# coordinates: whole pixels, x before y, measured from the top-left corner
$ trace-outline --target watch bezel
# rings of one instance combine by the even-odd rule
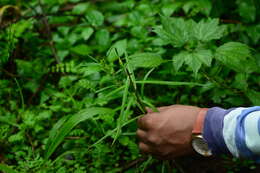
[[[196,134],[198,135],[193,135],[192,138],[192,148],[199,154],[205,157],[209,157],[212,156],[212,152],[211,151],[208,147],[207,143],[206,142],[203,138],[202,135],[200,135]]]

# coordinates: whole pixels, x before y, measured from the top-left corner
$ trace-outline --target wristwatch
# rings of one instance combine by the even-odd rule
[[[207,142],[203,139],[203,134],[202,136],[204,122],[206,115],[208,109],[206,108],[201,108],[201,109],[198,114],[197,118],[193,127],[192,134],[192,146],[195,151],[199,154],[206,157],[212,156],[212,153],[208,146]]]

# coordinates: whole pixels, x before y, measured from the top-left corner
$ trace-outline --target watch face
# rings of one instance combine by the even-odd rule
[[[200,154],[207,157],[212,155],[212,153],[208,147],[207,143],[202,139],[204,138],[197,136],[199,137],[194,137],[192,141],[192,146],[195,151]]]

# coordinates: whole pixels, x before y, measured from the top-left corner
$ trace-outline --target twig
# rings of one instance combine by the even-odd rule
[[[134,93],[137,99],[138,104],[140,104],[141,108],[142,109],[140,109],[142,113],[145,113],[145,107],[143,103],[137,90],[135,86],[130,73],[128,69],[126,67],[125,70],[127,74],[127,76],[128,76],[130,80],[130,84],[131,84],[134,90]]]
[[[143,156],[141,157],[136,159],[129,162],[122,168],[121,167],[121,171],[119,172],[124,172],[129,169],[140,163],[144,162],[147,158],[147,156]]]
[[[83,139],[85,139],[89,137],[87,136],[81,137],[77,136],[69,136],[64,139],[72,140]]]
[[[38,1],[41,8],[42,13],[43,17],[42,20],[44,25],[45,25],[48,38],[50,47],[53,55],[55,59],[58,64],[61,63],[59,57],[58,57],[56,48],[52,39],[52,35],[50,25],[49,25],[47,17],[43,9],[43,4],[42,6],[41,0]]]
[[[242,24],[242,22],[237,20],[229,19],[220,19],[221,22],[225,23],[238,24]]]
[[[40,92],[43,87],[43,85],[44,85],[46,80],[50,73],[46,73],[40,82],[39,86],[36,90],[28,100],[28,102],[29,106],[32,102],[34,97]]]

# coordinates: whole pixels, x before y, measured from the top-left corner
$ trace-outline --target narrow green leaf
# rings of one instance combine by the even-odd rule
[[[197,23],[193,29],[193,34],[198,40],[206,42],[214,39],[218,39],[222,37],[223,36],[226,29],[226,27],[224,26],[218,26],[219,22],[218,19],[209,19],[206,21],[202,20],[198,23]]]
[[[114,144],[114,143],[117,139],[121,132],[122,125],[125,113],[125,108],[127,104],[127,100],[129,89],[130,84],[130,80],[129,77],[128,77],[125,83],[125,86],[122,99],[121,108],[119,118],[117,124],[117,130],[112,144]]]
[[[152,72],[153,72],[155,68],[153,68],[149,70],[146,74],[143,79],[143,81],[147,80],[147,79]],[[145,86],[144,82],[141,86],[141,97],[144,97],[144,84]]]
[[[45,147],[45,150],[48,151],[52,142],[53,142],[55,138],[58,133],[57,133],[59,130],[67,120],[70,116],[65,116],[61,118],[53,127],[50,131],[49,133],[49,137]]]
[[[76,114],[70,117],[64,122],[63,123],[57,122],[60,124],[62,124],[60,128],[57,129],[57,127],[55,124],[55,130],[52,130],[50,136],[51,138],[48,139],[48,143],[50,140],[50,143],[48,149],[46,150],[45,159],[47,160],[53,153],[59,145],[63,140],[68,133],[77,125],[81,122],[91,118],[96,115],[101,114],[111,114],[112,112],[112,110],[108,108],[94,107],[92,108],[88,108],[84,110],[83,110]]]
[[[185,82],[169,81],[165,81],[151,80],[148,80],[144,81],[136,81],[137,84],[152,84],[163,85],[178,86],[186,85],[191,86],[204,86],[205,84],[196,83],[192,82]]]
[[[130,62],[131,66],[136,67],[151,68],[159,66],[163,61],[163,60],[160,55],[152,53],[139,53],[137,54],[136,54],[129,56],[129,64]]]

